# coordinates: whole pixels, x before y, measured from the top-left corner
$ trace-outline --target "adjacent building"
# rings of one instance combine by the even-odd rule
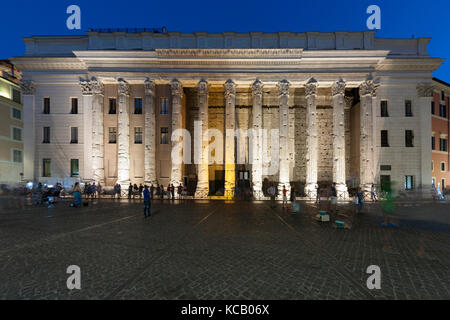
[[[24,168],[23,164],[24,154],[23,127],[23,116],[24,116],[21,98],[21,90],[19,83],[21,76],[19,71],[13,64],[6,60],[0,60],[0,184],[15,184],[22,181]]]
[[[350,189],[359,187],[369,191],[371,185],[391,181],[399,191],[420,191],[429,196],[432,182],[431,125],[430,106],[434,96],[432,73],[442,64],[442,59],[430,57],[427,51],[429,38],[401,39],[378,39],[373,31],[357,32],[197,33],[161,32],[153,30],[91,30],[81,36],[35,36],[25,38],[26,50],[24,56],[11,59],[22,69],[25,115],[25,178],[49,183],[62,182],[68,186],[75,181],[99,181],[108,187],[118,183],[184,184],[199,198],[215,195],[230,196],[236,187],[251,187],[256,198],[262,197],[270,182],[290,190],[293,186],[299,195],[315,196],[316,185],[330,186],[335,181],[340,197],[346,197]],[[174,161],[174,157],[182,156],[183,161]],[[181,134],[179,129],[186,129],[189,134]]]
[[[434,91],[433,95],[433,99],[431,103],[432,125],[432,182],[435,187],[439,185],[442,191],[442,187],[450,188],[450,172],[448,166],[450,162],[450,153],[448,143],[450,128],[450,117],[449,113],[450,99],[450,84],[438,79],[433,78]]]

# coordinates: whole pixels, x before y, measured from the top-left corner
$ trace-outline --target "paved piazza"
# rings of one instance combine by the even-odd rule
[[[318,206],[302,202],[302,213],[295,215],[285,212],[281,208],[271,209],[268,202],[185,201],[172,203],[155,201],[152,207],[153,217],[144,219],[140,202],[104,200],[79,209],[69,208],[67,202],[60,202],[53,208],[24,207],[20,201],[3,199],[0,220],[0,299],[348,299],[450,299],[450,229],[449,204],[434,203],[420,204],[408,203],[399,205],[394,222],[399,223],[399,228],[381,227],[382,218],[377,205],[368,206],[363,213],[353,217],[348,207],[341,208],[349,217],[343,219],[352,224],[352,229],[336,229],[330,224],[321,225],[313,219]],[[377,264],[381,269],[381,290],[368,290],[366,286],[366,267]],[[77,264],[81,269],[81,290],[68,291],[66,267]]]

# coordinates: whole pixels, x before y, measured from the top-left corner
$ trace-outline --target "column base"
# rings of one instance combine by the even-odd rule
[[[234,198],[234,190],[232,189],[225,189],[224,194],[225,199],[230,200]]]
[[[194,196],[197,199],[207,199],[209,194],[209,190],[206,188],[198,189],[197,187],[197,189]]]
[[[369,195],[370,195],[372,183],[368,183],[366,184],[360,184],[359,189],[360,187],[361,191],[366,192],[364,193],[369,193]]]
[[[317,194],[316,183],[307,183],[304,190],[306,197],[316,199]]]
[[[253,185],[253,196],[255,200],[260,200],[264,195],[261,187],[258,183],[258,185]]]
[[[336,184],[337,198],[340,200],[344,200],[349,198],[348,190],[346,184]]]

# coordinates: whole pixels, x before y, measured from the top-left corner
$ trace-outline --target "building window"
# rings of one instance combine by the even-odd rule
[[[441,166],[440,170],[441,168],[441,172],[445,172],[446,170],[446,166],[445,162],[441,162],[440,166],[441,164]]]
[[[444,101],[445,99],[445,95],[444,91],[441,91],[441,100]]]
[[[412,111],[412,102],[410,100],[406,100],[405,103],[405,116],[407,117],[411,117],[413,116]]]
[[[12,108],[12,117],[13,119],[22,120],[22,115],[21,110],[14,108]]]
[[[405,130],[405,146],[408,147],[412,147],[414,146],[413,143],[414,138],[413,131],[411,130]]]
[[[405,186],[404,184],[405,190],[413,190],[414,188],[414,181],[413,176],[405,176]]]
[[[20,150],[14,149],[13,152],[13,162],[18,163],[22,163],[23,161],[23,155],[22,150]]]
[[[383,171],[391,171],[391,165],[380,165],[380,170]]]
[[[43,113],[46,114],[50,114],[50,99],[49,97],[45,97],[43,101]]]
[[[166,127],[162,127],[161,130],[161,144],[167,144],[169,143],[168,134],[168,128]]]
[[[142,98],[135,98],[135,109],[134,114],[142,114]]]
[[[16,141],[22,141],[22,130],[21,128],[13,127],[12,130],[12,139]]]
[[[116,143],[117,135],[117,128],[115,127],[109,127],[109,142],[110,144],[114,144]]]
[[[440,138],[440,149],[438,150],[442,151],[447,152],[447,139]]]
[[[389,117],[388,112],[388,102],[384,100],[382,101],[381,102],[381,117]]]
[[[161,101],[161,112],[159,112],[163,115],[167,115],[168,113],[168,98],[161,98],[160,103]]]
[[[70,143],[77,144],[78,142],[78,127],[71,127],[71,139]]]
[[[71,112],[69,113],[74,114],[78,114],[78,98],[71,98]]]
[[[43,177],[50,177],[51,175],[51,159],[43,159]]]
[[[142,144],[142,135],[143,137],[142,127],[136,127],[134,128],[135,144]]]
[[[432,150],[435,150],[435,144],[436,140],[434,136],[432,136],[431,141],[432,146]]]
[[[435,113],[435,104],[433,100],[431,103],[431,114],[434,115]]]
[[[43,127],[43,143],[50,143],[50,127]]]
[[[71,170],[71,176],[74,177],[79,176],[79,160],[77,159],[72,159],[70,160]]]
[[[116,99],[114,98],[110,98],[109,101],[109,114],[116,114]]]
[[[381,147],[389,147],[388,138],[388,131],[386,130],[381,130]]]
[[[19,104],[21,104],[21,94],[19,90],[13,88],[12,91],[12,95],[13,101]]]
[[[440,104],[439,116],[442,117],[446,118],[446,106],[442,104]]]
[[[446,182],[444,178],[442,178],[441,181],[441,192],[442,190],[442,189],[446,187]]]

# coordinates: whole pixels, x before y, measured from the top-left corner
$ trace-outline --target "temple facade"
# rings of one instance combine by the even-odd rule
[[[295,188],[297,196],[315,196],[317,185],[325,187],[335,182],[339,197],[347,198],[349,190],[359,187],[368,191],[371,187],[390,180],[398,191],[415,190],[426,193],[432,187],[430,106],[433,98],[432,72],[441,65],[442,59],[430,57],[427,52],[428,38],[404,39],[379,39],[374,32],[238,33],[172,33],[92,30],[83,36],[36,36],[25,38],[26,50],[24,56],[11,59],[23,72],[22,89],[25,118],[24,131],[24,173],[26,179],[50,183],[61,182],[69,186],[75,181],[97,181],[107,186],[133,183],[186,185],[193,196],[203,198],[213,195],[229,197],[238,189],[248,188],[256,198],[264,197],[267,185],[276,184],[279,190]]]

